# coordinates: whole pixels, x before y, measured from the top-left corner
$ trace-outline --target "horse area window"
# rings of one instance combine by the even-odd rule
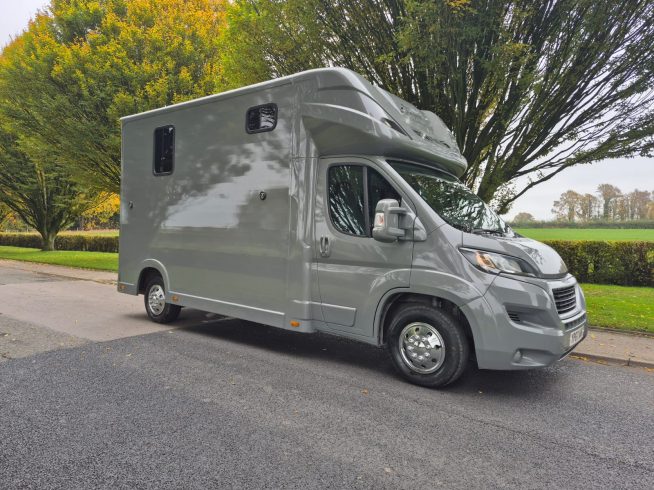
[[[273,103],[270,103],[249,108],[246,115],[246,131],[250,134],[274,130],[276,126],[278,110],[277,105]]]

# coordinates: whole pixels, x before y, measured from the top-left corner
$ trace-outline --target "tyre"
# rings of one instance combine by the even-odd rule
[[[443,387],[455,381],[463,374],[469,360],[469,344],[462,327],[450,314],[427,305],[419,304],[407,304],[395,312],[388,327],[388,347],[395,367],[403,377],[412,383],[428,387]]]
[[[180,306],[171,304],[165,302],[165,292],[163,280],[160,276],[153,276],[148,281],[145,289],[144,302],[146,311],[150,319],[155,322],[164,324],[169,323],[177,319],[181,310]]]

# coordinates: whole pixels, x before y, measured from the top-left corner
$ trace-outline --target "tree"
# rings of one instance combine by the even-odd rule
[[[103,192],[99,194],[95,205],[89,208],[80,215],[79,224],[83,229],[96,229],[102,227],[107,227],[107,224],[119,213],[120,207],[120,197],[116,194]]]
[[[650,202],[650,191],[641,191],[637,189],[628,194],[627,197],[629,204],[629,219],[639,220],[641,219],[645,219],[647,215],[648,206]]]
[[[597,216],[599,208],[599,199],[595,196],[591,194],[587,193],[580,197],[579,202],[579,216],[581,220],[586,221],[590,221]]]
[[[165,0],[52,0],[48,10],[37,15],[24,33],[4,49],[0,66],[0,97],[11,102],[4,107],[4,117],[14,133],[23,135],[18,142],[22,151],[33,160],[46,149],[52,161],[67,165],[78,182],[109,192],[119,193],[120,177],[120,117],[217,92],[222,88],[220,64],[221,43],[219,35],[224,23],[224,0],[188,0],[181,2]]]
[[[648,205],[646,219],[654,220],[654,192],[651,193],[652,198]]]
[[[611,218],[612,207],[612,203],[617,199],[623,195],[619,188],[610,184],[600,184],[597,189],[597,191],[600,196],[602,200],[603,212],[603,217],[606,221]]]
[[[19,150],[15,137],[0,128],[0,201],[42,236],[42,250],[53,250],[55,239],[59,231],[70,225],[91,201],[83,197],[77,184],[73,183],[66,171],[61,165],[43,160],[36,162],[32,160]]]
[[[527,212],[519,212],[521,213],[517,213],[513,220],[516,223],[527,223],[535,221],[535,219],[533,215]]]
[[[237,79],[245,66],[258,80],[331,64],[348,67],[421,108],[435,111],[453,131],[469,166],[464,179],[485,201],[494,198],[500,211],[506,213],[512,202],[533,187],[572,166],[615,157],[653,154],[654,114],[651,79],[654,66],[654,3],[647,0],[624,2],[597,2],[593,0],[546,0],[538,3],[528,0],[454,0],[433,2],[428,0],[238,0],[228,9],[230,52],[224,69]],[[516,188],[519,177],[527,178],[527,183]]]
[[[3,202],[0,201],[0,230],[2,230],[4,225],[5,225],[5,222],[9,220],[12,215],[12,212],[10,208],[6,206]]]
[[[560,199],[554,202],[553,206],[552,213],[556,215],[557,220],[573,222],[580,212],[582,196],[573,190],[569,190],[560,195]]]

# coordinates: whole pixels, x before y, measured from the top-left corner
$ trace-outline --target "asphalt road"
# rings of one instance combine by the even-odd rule
[[[10,315],[17,307],[0,303],[0,470],[1,488],[422,488],[654,488],[654,374],[643,369],[600,365],[569,359],[545,370],[521,372],[488,372],[470,368],[458,384],[439,392],[406,384],[395,373],[385,353],[379,349],[323,335],[306,335],[185,311],[184,327],[134,335],[130,328],[146,328],[135,311],[125,307],[112,309],[81,295],[76,297],[78,311],[67,310],[72,326],[58,320],[48,329],[48,317],[32,322],[25,318],[44,307],[34,304],[31,313]],[[104,287],[99,297],[111,304],[113,287],[13,272],[0,268],[0,294],[10,295],[10,286],[22,287],[22,294],[48,287],[58,296]],[[93,340],[103,336],[85,321],[110,327],[113,340]],[[142,299],[115,294],[116,301],[128,300],[140,308]],[[61,319],[57,304],[50,304],[55,319]]]

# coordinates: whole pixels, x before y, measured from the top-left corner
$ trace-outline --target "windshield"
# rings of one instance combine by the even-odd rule
[[[469,232],[503,234],[510,231],[501,218],[480,198],[454,177],[446,173],[424,166],[400,162],[388,162],[435,212],[449,224],[459,229]]]

